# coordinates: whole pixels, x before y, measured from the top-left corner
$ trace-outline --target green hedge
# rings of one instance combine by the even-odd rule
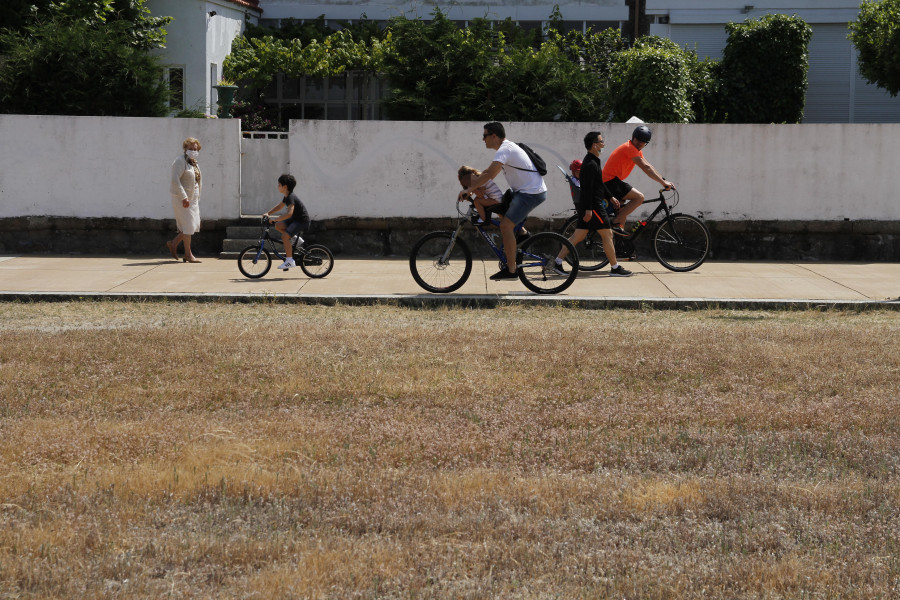
[[[727,25],[728,42],[722,62],[698,60],[696,53],[662,37],[642,37],[629,49],[617,30],[560,33],[552,27],[562,20],[557,8],[543,37],[521,30],[509,20],[497,24],[480,18],[463,30],[436,8],[430,21],[393,18],[379,36],[368,23],[329,34],[321,21],[296,28],[297,38],[277,37],[263,28],[255,28],[250,36],[237,39],[224,65],[227,78],[245,82],[261,91],[276,74],[321,76],[336,75],[351,69],[374,72],[387,79],[392,90],[383,107],[390,119],[421,120],[622,121],[634,115],[648,122],[798,122],[802,117],[807,82],[809,27],[799,18],[772,14],[755,21]]]

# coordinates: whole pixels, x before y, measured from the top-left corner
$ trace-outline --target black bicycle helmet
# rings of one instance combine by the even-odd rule
[[[644,125],[640,125],[633,132],[633,138],[646,144],[650,142],[652,135],[650,128]]]

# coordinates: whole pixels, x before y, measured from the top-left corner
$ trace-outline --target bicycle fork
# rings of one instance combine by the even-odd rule
[[[442,266],[446,266],[448,263],[449,257],[452,251],[455,246],[458,236],[462,228],[462,224],[459,224],[456,229],[451,236],[450,242],[444,252],[441,256],[438,263]]]

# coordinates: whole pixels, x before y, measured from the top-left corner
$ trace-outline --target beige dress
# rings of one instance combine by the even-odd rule
[[[197,181],[200,171],[198,166],[192,166],[183,155],[175,159],[172,166],[171,190],[172,205],[178,231],[183,234],[190,235],[198,232],[200,228],[200,220],[199,203],[202,181]],[[186,209],[183,205],[183,200],[186,196],[191,203]]]

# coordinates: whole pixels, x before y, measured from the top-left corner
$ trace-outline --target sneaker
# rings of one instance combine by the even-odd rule
[[[613,224],[610,228],[614,234],[615,234],[623,236],[627,236],[629,235],[621,226]]]
[[[567,275],[568,273],[565,268],[565,262],[560,263],[554,261],[552,267],[555,272],[560,275]]]
[[[507,269],[503,268],[495,274],[489,277],[490,279],[496,281],[508,279],[517,279],[518,275],[515,273],[510,273]]]
[[[287,258],[282,264],[277,267],[279,269],[286,270],[293,267],[296,267],[296,264],[293,258]]]
[[[615,268],[610,270],[609,276],[616,277],[628,277],[634,274],[633,272],[626,269],[620,265],[617,265]]]

